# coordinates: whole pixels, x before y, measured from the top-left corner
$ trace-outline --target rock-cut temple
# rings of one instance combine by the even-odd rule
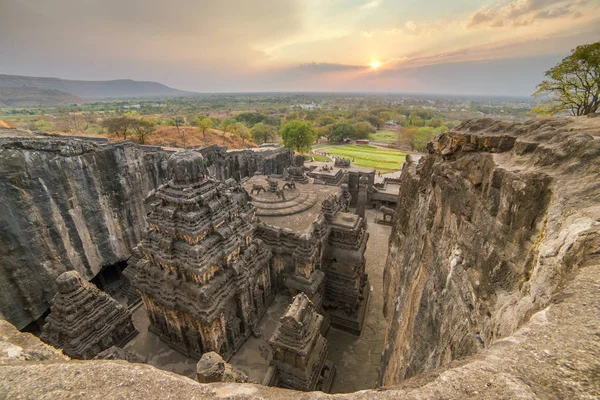
[[[135,250],[126,273],[142,297],[150,323],[150,329],[179,351],[198,358],[208,352],[216,352],[228,361],[250,334],[261,334],[257,326],[277,292],[293,296],[301,294],[306,301],[296,301],[297,315],[314,315],[310,330],[302,324],[297,324],[298,332],[291,333],[295,325],[279,329],[312,349],[317,342],[326,347],[323,336],[315,335],[315,326],[325,333],[330,325],[360,335],[368,293],[364,254],[368,235],[363,218],[349,211],[351,197],[347,184],[338,187],[300,184],[303,188],[289,187],[278,201],[271,192],[251,197],[245,187],[232,179],[221,181],[210,178],[201,153],[186,150],[173,154],[169,160],[169,181],[148,195],[146,202],[148,227],[144,239]],[[325,374],[324,353],[320,351],[315,363],[288,368],[278,363],[280,382],[287,382],[287,386],[310,390],[327,375],[329,382],[334,371],[329,363]],[[308,213],[307,229],[283,229],[277,226],[277,213],[295,212],[298,218],[304,218],[300,211],[307,208],[300,203],[315,204],[320,195],[322,202],[315,215]],[[251,184],[255,181],[272,186],[280,193],[279,185],[285,182],[274,176],[260,178],[256,176],[244,184]],[[297,168],[298,183],[307,180],[301,168]],[[273,216],[267,222],[259,220],[257,214]]]

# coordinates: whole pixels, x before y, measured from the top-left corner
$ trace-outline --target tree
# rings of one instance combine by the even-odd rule
[[[355,138],[358,139],[366,139],[368,138],[370,133],[375,132],[375,130],[373,126],[368,122],[364,121],[365,122],[359,122],[354,125],[355,127]]]
[[[426,125],[429,127],[437,128],[441,126],[442,124],[442,122],[440,118],[433,118],[428,121],[427,121]]]
[[[537,90],[533,95],[537,97],[548,97],[551,102],[535,110],[540,113],[545,112],[552,114],[562,111],[568,111],[574,116],[587,115],[596,112],[600,107],[600,41],[595,43],[576,47],[571,54],[554,67],[544,73],[547,78],[537,86]]]
[[[276,130],[274,126],[263,124],[265,123],[261,122],[254,125],[251,130],[251,133],[255,143],[263,143],[268,142],[274,139],[276,135]]]
[[[293,149],[299,152],[306,152],[310,150],[311,146],[315,139],[312,126],[310,122],[297,120],[291,120],[283,125],[279,132],[282,137],[285,148]]]
[[[37,119],[32,125],[33,130],[36,131],[44,132],[48,132],[54,129],[54,125],[50,122],[44,119]]]
[[[198,121],[196,126],[197,126],[202,133],[203,134],[203,138],[204,140],[206,136],[206,132],[213,128],[213,121],[209,118],[204,118],[199,121]]]
[[[245,147],[245,140],[249,139],[251,137],[250,132],[250,131],[242,122],[238,122],[233,125],[232,132],[233,133],[238,136],[242,139],[242,147]]]
[[[185,124],[185,118],[180,115],[180,107],[173,105],[166,105],[163,110],[164,114],[170,117],[171,122],[172,120],[172,124],[177,128],[178,134],[181,134],[181,126]],[[182,134],[185,135],[185,132]]]
[[[222,131],[226,133],[228,132],[233,133],[234,127],[235,123],[236,125],[236,120],[233,118],[228,118],[224,120],[223,120],[221,124]]]
[[[144,144],[148,136],[153,133],[156,127],[155,123],[150,119],[143,118],[141,119],[134,119],[131,123],[131,127],[140,144]]]
[[[63,131],[75,133],[79,132],[84,133],[89,127],[90,123],[89,119],[82,115],[71,113],[65,116],[62,121],[61,126]]]
[[[109,132],[114,134],[119,137],[123,137],[123,140],[127,140],[127,136],[133,129],[136,120],[134,118],[127,116],[122,116],[105,120],[102,124]]]
[[[355,126],[349,123],[344,121],[345,122],[340,122],[333,125],[331,129],[330,134],[328,138],[330,142],[342,142],[346,138],[355,138],[356,134],[356,130]]]

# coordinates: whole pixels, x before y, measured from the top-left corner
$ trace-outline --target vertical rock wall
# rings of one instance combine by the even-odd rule
[[[5,138],[0,140],[0,201],[3,207],[0,216],[0,313],[20,330],[41,316],[49,307],[49,301],[56,292],[55,278],[66,270],[76,270],[89,281],[104,267],[129,258],[133,247],[140,241],[145,227],[145,214],[144,201],[148,193],[167,180],[167,159],[169,154],[157,147],[128,144],[109,144],[59,138]],[[293,152],[280,148],[258,151],[244,150],[227,152],[225,148],[210,146],[198,150],[205,156],[211,176],[223,180],[229,178],[241,179],[252,175],[256,170],[280,174],[293,163]]]
[[[486,348],[497,339],[510,335],[534,313],[547,305],[574,267],[583,265],[599,239],[593,210],[599,200],[600,148],[598,129],[585,120],[551,119],[530,121],[526,124],[510,124],[487,120],[467,121],[453,131],[437,138],[430,146],[430,155],[417,164],[409,159],[402,169],[400,194],[384,277],[385,314],[389,324],[382,360],[381,384],[389,385]]]
[[[48,309],[50,300],[56,292],[55,278],[66,270],[76,270],[87,280],[93,278],[103,267],[128,258],[131,250],[140,240],[145,227],[143,202],[148,192],[166,180],[166,153],[159,151],[148,152],[132,145],[109,145],[104,147],[88,142],[53,140],[27,140],[3,142],[0,152],[0,193],[3,210],[0,214],[0,259],[0,312],[20,329],[39,317]]]

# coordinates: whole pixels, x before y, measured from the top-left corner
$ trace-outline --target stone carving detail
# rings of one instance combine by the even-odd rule
[[[379,211],[382,215],[383,219],[382,221],[384,222],[388,221],[387,219],[388,215],[390,218],[389,222],[393,222],[394,217],[395,213],[395,210],[391,208],[383,206],[382,205],[379,209]]]
[[[291,190],[296,188],[295,182],[291,181],[287,181],[283,186],[283,189],[287,188]]]
[[[288,167],[286,170],[286,174],[289,181],[302,183],[304,184],[308,182],[308,178],[305,173],[304,171],[304,167],[300,166],[291,166],[293,167]]]
[[[327,341],[320,333],[323,320],[323,316],[318,314],[313,304],[304,293],[297,294],[292,303],[282,317],[275,331],[269,341],[273,351],[273,360],[263,384],[273,386],[306,391],[319,390],[328,392],[335,373],[335,368],[331,362],[326,362],[328,350]]]
[[[82,359],[92,359],[100,352],[114,345],[121,346],[138,333],[133,326],[131,313],[108,295],[83,279],[77,271],[67,271],[57,278],[58,293],[54,297],[50,313],[42,330],[41,339],[54,346],[63,349],[64,353],[73,358]]]
[[[336,157],[334,161],[334,166],[340,168],[349,168],[351,164],[351,160],[349,159],[344,158]]]
[[[149,199],[147,220],[149,227],[141,244],[134,252],[130,267],[132,284],[140,291],[150,320],[150,329],[180,352],[200,358],[203,353],[213,351],[228,359],[247,337],[273,298],[269,266],[271,254],[261,241],[254,238],[255,223],[254,208],[248,201],[249,194],[232,179],[222,182],[208,178],[202,154],[192,151],[181,151],[171,156],[169,163],[170,181],[158,189]]]
[[[274,253],[274,265],[273,276],[274,286],[293,295],[302,292],[306,294],[319,312],[325,315],[324,332],[329,325],[329,317],[333,326],[359,336],[361,331],[369,292],[368,276],[365,272],[365,260],[364,255],[369,235],[365,230],[365,220],[355,214],[347,212],[350,195],[346,186],[342,186],[337,194],[331,194],[322,202],[320,214],[312,224],[310,231],[306,233],[298,233],[288,229],[271,226],[265,223],[258,223],[256,234]]]
[[[260,191],[266,192],[266,190],[263,185],[255,184],[252,187],[251,191],[251,195],[252,193],[253,195],[256,190],[256,194],[260,194],[262,192]]]

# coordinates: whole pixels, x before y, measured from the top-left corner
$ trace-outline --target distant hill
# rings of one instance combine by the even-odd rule
[[[12,107],[29,107],[39,105],[54,106],[72,104],[78,104],[86,101],[82,98],[62,91],[51,89],[46,89],[35,87],[20,87],[4,86],[0,85],[0,105]]]
[[[172,96],[182,96],[193,95],[194,93],[171,88],[165,85],[156,82],[144,81],[137,81],[126,79],[121,80],[99,81],[90,81],[68,80],[56,78],[34,77],[0,74],[0,87],[13,87],[46,89],[59,91],[88,100],[135,98],[146,98]]]

